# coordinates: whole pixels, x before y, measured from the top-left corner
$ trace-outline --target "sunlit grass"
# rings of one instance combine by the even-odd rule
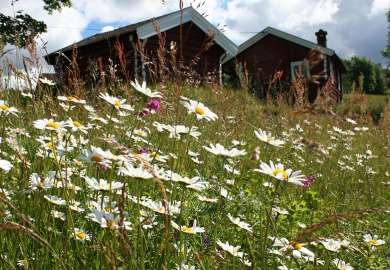
[[[319,269],[337,269],[334,259],[344,260],[356,269],[389,269],[389,186],[389,134],[371,123],[369,116],[357,119],[355,125],[342,116],[300,114],[285,106],[270,108],[244,91],[170,86],[162,90],[161,107],[154,104],[155,111],[151,111],[148,97],[129,88],[114,91],[121,104],[111,97],[87,99],[87,104],[94,107],[95,112],[70,98],[61,106],[55,95],[45,94],[33,98],[25,97],[16,92],[1,92],[1,99],[18,110],[17,115],[1,113],[1,160],[8,160],[13,166],[9,172],[0,168],[0,211],[0,269],[154,269],[241,269],[245,268],[264,269]],[[285,143],[279,147],[272,145],[272,139],[260,141],[254,133],[260,128]],[[338,252],[330,251],[320,242],[330,238],[344,241]],[[304,187],[289,181],[289,169],[301,172],[306,182]],[[187,111],[181,96],[200,102],[207,106]],[[386,243],[374,249],[372,244],[364,241],[364,234],[376,235]],[[258,171],[261,162],[283,164],[267,174]],[[59,124],[43,125],[43,130],[34,127],[34,120],[51,119]],[[35,173],[42,180],[32,187],[31,176]],[[219,117],[203,118],[208,109]],[[159,131],[155,122],[172,126]],[[282,238],[288,239],[287,244],[273,247]],[[78,130],[80,126],[85,127],[86,135]],[[63,130],[60,121],[68,121]],[[302,259],[309,254],[312,262]],[[215,148],[209,144],[223,146]]]

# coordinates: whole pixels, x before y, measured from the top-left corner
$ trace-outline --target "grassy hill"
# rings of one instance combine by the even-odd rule
[[[245,269],[350,269],[344,262],[357,269],[389,269],[390,209],[389,131],[385,119],[379,119],[375,126],[367,106],[354,102],[358,99],[353,96],[333,110],[338,114],[324,113],[311,109],[296,109],[283,105],[267,105],[242,90],[171,86],[157,87],[162,97],[153,100],[129,87],[116,90],[103,99],[97,96],[84,101],[77,97],[57,97],[48,85],[39,91],[48,93],[30,97],[13,91],[0,92],[1,141],[0,164],[0,269]]]

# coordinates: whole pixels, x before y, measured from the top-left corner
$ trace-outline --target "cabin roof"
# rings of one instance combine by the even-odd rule
[[[320,50],[327,55],[331,57],[335,57],[337,61],[341,63],[342,69],[344,69],[344,67],[341,60],[335,52],[334,50],[320,46],[316,43],[310,41],[288,33],[277,29],[272,27],[267,27],[240,45],[238,50],[237,55],[243,52],[264,38],[269,35],[272,35],[291,42],[307,48],[311,50],[316,49]],[[225,62],[233,58],[234,57],[229,57],[231,58],[225,60]]]
[[[335,53],[335,51],[331,49],[322,47],[315,43],[304,39],[294,35],[288,33],[277,29],[272,27],[267,27],[259,33],[255,35],[251,38],[240,45],[238,54],[242,52],[250,47],[268,35],[273,35],[280,38],[291,42],[300,45],[309,49],[315,49],[320,47],[323,51],[323,52],[329,56],[333,56]]]
[[[154,18],[143,21],[103,33],[99,33],[51,53],[46,56],[47,59],[52,57],[58,53],[70,51],[75,47],[83,47],[97,42],[133,32],[137,32],[138,38],[142,40],[157,34],[155,27],[155,23],[159,24],[160,32],[163,32],[176,27],[180,25],[191,21],[206,33],[214,33],[214,41],[226,51],[227,55],[232,56],[236,55],[238,51],[238,47],[219,30],[194,9],[190,6],[182,10],[177,11]]]

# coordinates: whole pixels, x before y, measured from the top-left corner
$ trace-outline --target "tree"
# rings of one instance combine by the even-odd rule
[[[8,16],[0,13],[0,30],[1,38],[2,42],[11,44],[15,45],[19,47],[24,47],[35,38],[40,34],[46,32],[47,28],[46,24],[42,21],[36,20],[29,15],[22,12],[24,11],[17,11],[15,16]],[[71,7],[71,0],[43,0],[44,4],[43,8],[50,14],[56,10],[60,10],[64,7]],[[11,6],[15,3],[21,0],[11,0]]]
[[[344,87],[347,91],[352,89],[352,84],[355,83],[355,85],[359,84],[360,78],[363,78],[363,89],[366,93],[371,94],[383,94],[386,87],[386,76],[385,69],[380,65],[373,62],[369,59],[365,57],[354,56],[350,59],[344,61],[347,71],[344,77]]]
[[[389,26],[388,37],[388,43],[386,48],[384,49],[383,54],[386,57],[390,60],[390,28]],[[387,19],[390,25],[390,9],[387,13]]]

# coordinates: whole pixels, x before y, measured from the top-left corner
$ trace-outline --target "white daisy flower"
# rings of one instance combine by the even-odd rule
[[[54,218],[59,219],[63,221],[67,220],[66,219],[66,215],[62,212],[56,210],[53,210],[52,209],[51,214]]]
[[[304,174],[303,176],[300,171],[296,171],[294,172],[290,169],[284,169],[284,165],[279,163],[275,165],[271,160],[269,164],[262,162],[261,161],[260,168],[260,169],[253,170],[270,176],[279,180],[283,181],[287,183],[292,183],[297,185],[302,186],[305,184],[303,182],[305,178]]]
[[[42,179],[37,173],[32,173],[32,174],[29,179],[30,183],[30,187],[32,190],[41,189],[48,189],[52,188],[55,184],[54,181],[56,177],[56,172],[54,171],[50,171],[48,174],[48,176]]]
[[[225,251],[226,251],[231,254],[231,255],[235,257],[242,258],[244,257],[244,252],[240,252],[239,249],[240,251],[241,246],[233,246],[228,243],[229,242],[224,243],[219,240],[216,242],[219,247],[220,247]]]
[[[102,164],[106,164],[106,165],[110,164],[112,159],[115,159],[115,157],[109,150],[105,151],[102,149],[98,147],[91,146],[90,150],[85,150],[84,149],[83,154],[80,158],[80,159],[88,162]]]
[[[111,96],[106,93],[102,94],[102,93],[98,96],[107,102],[112,105],[118,110],[123,109],[123,110],[134,111],[133,107],[130,105],[124,103],[126,103],[126,99],[120,99],[116,97]]]
[[[161,202],[161,201],[156,202],[151,199],[144,197],[142,197],[139,199],[135,197],[130,197],[130,201],[131,200],[135,203],[139,203],[139,204],[152,210],[153,211],[158,213],[172,216],[180,213],[180,207],[181,203],[179,202],[174,201],[170,203],[165,201]]]
[[[0,115],[4,114],[5,115],[11,114],[16,115],[17,115],[18,111],[15,107],[11,107],[6,104],[3,100],[0,100]],[[4,121],[3,119],[2,121]]]
[[[229,157],[236,157],[246,155],[246,151],[244,150],[240,150],[236,148],[233,148],[229,150],[225,148],[225,147],[218,143],[216,145],[212,144],[211,144],[208,146],[203,146],[203,148],[207,150],[209,152],[215,155],[219,155]]]
[[[81,99],[76,98],[78,97],[72,96],[57,96],[57,99],[61,101],[64,101],[72,103],[81,104],[86,104],[86,101]]]
[[[169,138],[172,138],[181,139],[181,135],[185,135],[187,134],[191,136],[196,139],[202,134],[198,131],[198,127],[193,126],[190,128],[183,125],[174,125],[174,126],[163,124],[156,122],[153,123],[153,124],[159,132],[163,132],[164,130],[169,132]]]
[[[198,221],[194,220],[193,225],[192,227],[183,226],[179,226],[178,224],[173,221],[171,221],[171,224],[174,229],[175,227],[175,229],[185,233],[190,234],[204,233],[205,231],[206,230],[202,227],[197,227],[197,222]]]
[[[326,249],[333,252],[339,252],[339,251],[342,246],[342,242],[340,240],[328,239],[323,239],[319,241],[325,248]]]
[[[260,129],[254,131],[256,136],[259,140],[271,145],[278,147],[280,147],[285,144],[285,142],[281,140],[277,139],[274,138],[270,132],[268,134],[267,132]]]
[[[122,166],[118,168],[118,175],[126,176],[134,178],[143,179],[151,179],[155,176],[152,173],[147,170],[142,166],[135,167],[134,165],[129,162],[124,162]]]
[[[110,183],[109,181],[102,179],[100,179],[98,180],[92,177],[83,176],[89,188],[93,190],[102,191],[108,191],[120,189],[123,187],[123,183],[113,181]]]
[[[354,125],[357,125],[357,122],[354,120],[350,118],[346,118],[346,120],[349,124],[350,123]]]
[[[95,222],[99,224],[101,228],[105,228],[113,230],[117,230],[118,229],[123,228],[129,231],[132,230],[131,226],[131,222],[127,221],[124,220],[122,225],[121,221],[121,217],[119,216],[114,216],[114,214],[109,212],[104,211],[100,211],[97,209],[92,209],[92,212],[87,215],[88,218]]]
[[[5,172],[9,172],[12,168],[13,166],[9,161],[0,159],[0,169],[4,170]]]
[[[272,210],[272,214],[275,215],[281,214],[282,215],[288,215],[289,213],[289,211],[285,209],[279,208],[281,207],[275,206],[277,207],[273,207]]]
[[[268,237],[273,241],[273,246],[277,247],[281,247],[279,251],[283,252],[292,251],[292,256],[297,259],[299,259],[303,257],[303,255],[305,255],[309,257],[315,257],[314,253],[308,249],[303,246],[305,245],[296,241],[289,241],[285,238]]]
[[[196,270],[196,267],[194,266],[188,265],[183,263],[179,265],[176,265],[176,270]]]
[[[378,246],[386,244],[385,243],[385,241],[380,239],[379,238],[377,235],[365,234],[363,237],[364,241],[369,245],[372,251],[375,251]]]
[[[144,210],[140,210],[140,215],[139,219],[142,226],[142,228],[146,230],[151,229],[155,226],[159,224],[158,223],[156,220],[156,216],[155,213],[148,213],[148,212]]]
[[[88,127],[84,125],[80,122],[79,121],[75,121],[70,118],[66,123],[67,123],[67,127],[69,127],[70,128],[72,132],[77,132],[79,131],[85,134],[89,133],[88,132]]]
[[[146,81],[143,82],[141,86],[137,80],[136,78],[134,83],[132,80],[131,84],[135,90],[141,93],[150,98],[162,98],[161,93],[159,92],[152,92],[151,89],[148,88],[146,84]]]
[[[229,219],[232,223],[245,230],[246,230],[251,233],[253,232],[251,225],[241,220],[240,219],[239,217],[235,218],[229,213],[227,214],[229,215],[227,215]]]
[[[340,259],[337,258],[333,260],[334,265],[340,270],[353,270],[354,268],[348,263],[347,263],[344,261]]]
[[[217,203],[218,201],[218,199],[216,198],[210,198],[205,196],[199,195],[198,196],[198,200],[203,201],[201,202],[213,203]]]
[[[52,195],[44,195],[44,198],[50,202],[56,205],[57,205],[61,206],[66,205],[66,201],[63,199],[59,197]]]
[[[33,126],[38,129],[45,130],[58,131],[56,132],[63,131],[64,131],[64,129],[67,125],[67,123],[62,121],[63,122],[57,122],[51,119],[40,119],[33,122]]]
[[[191,189],[198,191],[202,191],[206,189],[210,186],[209,182],[201,180],[199,177],[194,177],[193,179],[192,177],[193,182],[189,184],[185,187]]]
[[[74,228],[74,239],[78,241],[84,242],[85,241],[90,241],[91,239],[91,235],[83,230],[78,228]]]
[[[53,86],[57,84],[53,81],[49,79],[45,78],[40,78],[39,81],[44,84],[51,86]]]
[[[196,116],[197,120],[202,120],[204,119],[208,121],[214,121],[218,119],[218,116],[214,113],[202,103],[197,101],[187,99],[182,101],[182,103],[186,108],[187,109],[189,114],[194,113]]]
[[[25,97],[32,99],[33,97],[31,93],[26,92],[22,91],[21,94],[24,98]]]
[[[70,202],[69,203],[69,208],[74,211],[80,213],[81,213],[85,211],[85,209],[80,207],[81,203],[76,201],[72,201]]]

